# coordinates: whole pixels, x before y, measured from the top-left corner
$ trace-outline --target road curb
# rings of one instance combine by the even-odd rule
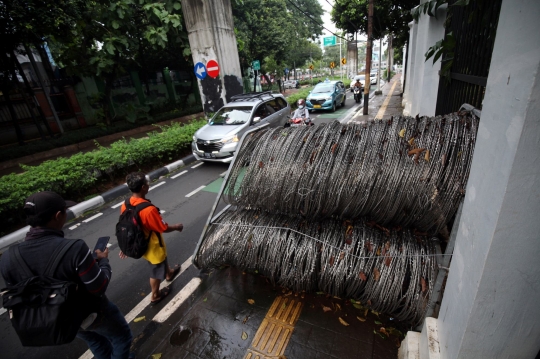
[[[97,196],[68,208],[67,211],[67,221],[74,219],[81,216],[87,211],[99,207],[113,199],[129,193],[129,189],[125,183],[124,183]],[[179,160],[151,172],[147,174],[151,180],[157,179],[172,172],[176,169],[180,167],[186,166],[196,161],[196,159],[193,154],[191,154]],[[27,226],[0,238],[0,253],[13,244],[24,239],[31,226]]]

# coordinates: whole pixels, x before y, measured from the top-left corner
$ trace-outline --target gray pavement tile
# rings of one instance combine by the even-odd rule
[[[256,329],[245,324],[239,321],[231,320],[229,317],[218,314],[214,319],[210,327],[216,334],[216,340],[219,339],[220,343],[234,346],[244,348],[244,351],[248,349],[251,342],[256,332]],[[245,340],[241,339],[244,331],[249,337]]]
[[[319,352],[322,352],[327,354],[331,354],[334,340],[337,334],[331,331],[322,328],[318,328],[315,330],[311,331],[309,338],[307,341],[307,346]]]
[[[290,341],[284,353],[286,358],[295,359],[314,359],[318,357],[319,352],[307,346],[294,342]],[[322,353],[325,355],[322,357],[328,357],[326,353]]]
[[[333,343],[331,355],[338,358],[345,359],[353,359],[360,358],[367,359],[371,358],[373,343],[369,343],[363,342],[349,338],[349,337],[337,335]]]
[[[222,335],[216,331],[212,330],[210,332],[210,340],[200,355],[201,358],[208,359],[235,358],[242,358],[245,354],[249,346],[250,339],[244,340],[241,339],[242,331],[238,336],[233,338]],[[236,331],[232,327],[230,331]]]
[[[209,328],[214,319],[218,314],[210,309],[205,307],[200,304],[202,303],[197,303],[187,314],[183,320],[182,320],[181,324],[189,328],[200,328],[204,329]]]
[[[394,336],[387,337],[384,339],[378,335],[374,335],[373,352],[373,359],[393,359],[397,357],[398,347],[400,343],[400,339]]]
[[[314,327],[314,326],[306,322],[298,320],[296,324],[291,336],[290,341],[292,341],[301,344],[306,344],[309,339],[310,334]]]
[[[210,341],[210,334],[206,331],[200,328],[191,327],[192,333],[188,340],[180,347],[184,350],[198,356],[202,353],[205,347]]]

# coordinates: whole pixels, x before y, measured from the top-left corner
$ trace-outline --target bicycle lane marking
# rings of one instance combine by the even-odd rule
[[[375,117],[375,119],[382,119],[386,111],[386,109],[396,86],[398,82],[399,81],[395,81],[392,87],[388,93],[386,98],[383,104]]]

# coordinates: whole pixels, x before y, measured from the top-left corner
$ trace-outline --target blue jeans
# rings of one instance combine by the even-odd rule
[[[94,322],[85,330],[80,330],[76,336],[85,341],[96,359],[125,359],[130,358],[130,348],[132,341],[132,334],[128,324],[124,317],[115,304],[107,300],[107,303],[102,306]]]

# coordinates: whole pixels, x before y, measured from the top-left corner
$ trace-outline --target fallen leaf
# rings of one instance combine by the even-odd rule
[[[373,272],[374,278],[375,279],[373,280],[378,281],[380,277],[380,273],[378,269],[376,268],[375,267]]]
[[[145,316],[140,316],[142,317],[138,317],[133,320],[135,323],[142,321],[145,321]]]
[[[242,337],[241,335],[242,340],[247,340],[248,338],[248,334],[246,332],[242,332]]]
[[[360,318],[362,317],[357,316],[357,319],[362,322],[365,322],[367,320],[364,318]]]
[[[418,148],[408,151],[408,155],[410,156],[422,153],[423,152],[427,149],[424,148]]]
[[[414,147],[415,145],[415,138],[413,137],[411,137],[408,142],[409,144],[410,145]]]
[[[381,248],[379,247],[376,252],[376,255],[379,256],[381,255]]]
[[[330,259],[329,264],[331,266],[333,266],[335,259],[333,255]]]
[[[390,265],[392,258],[393,257],[386,257],[385,261],[385,265],[388,266]]]
[[[341,310],[341,306],[337,303],[335,303],[336,308],[336,312],[338,310]]]
[[[390,328],[387,328],[388,333],[392,335],[398,336],[399,337],[403,336],[402,332],[392,327],[388,327]]]
[[[366,308],[364,312],[364,317],[367,318],[368,310],[368,308]],[[368,305],[370,305],[369,303]]]
[[[407,129],[401,129],[399,133],[399,137],[402,137],[403,138],[405,134],[406,130]]]
[[[204,298],[203,302],[207,302],[207,298]]]
[[[247,316],[243,319],[242,323],[244,324],[248,321],[249,317],[250,316]]]
[[[360,272],[360,274],[358,274],[358,277],[365,282],[367,279],[366,274],[364,272]]]
[[[141,293],[140,294],[141,297],[145,297],[146,295],[147,294],[143,292]]]
[[[339,320],[341,324],[345,326],[349,326],[349,323],[348,323],[340,317],[338,317]]]
[[[375,324],[379,325],[383,324],[379,321],[374,321]]]
[[[430,158],[430,152],[431,151],[427,150],[425,155],[424,158],[425,160],[429,162]]]
[[[380,313],[376,311],[372,310],[371,309],[371,313],[377,316],[378,318]]]
[[[336,142],[331,148],[331,153],[334,154],[335,150],[336,149],[338,144]]]
[[[264,164],[261,160],[259,163],[259,168],[263,168],[264,166]]]
[[[427,285],[425,280],[422,276],[421,278],[421,281],[422,293],[425,293],[427,288]]]
[[[340,261],[343,260],[345,253],[343,252],[341,252],[339,258]]]
[[[353,299],[348,300],[353,304],[357,302]]]
[[[255,302],[253,299],[248,299],[248,301],[247,299],[248,303],[252,305],[256,303]]]
[[[320,292],[316,292],[317,295],[322,295],[325,293],[321,291]]]
[[[333,310],[329,307],[322,305],[323,311],[326,312]]]
[[[156,353],[158,354],[152,354],[151,358],[154,359],[159,359],[163,356],[162,355],[161,353]]]
[[[389,336],[389,335],[385,328],[383,327],[382,326],[379,330],[379,332],[384,334],[388,336]]]

